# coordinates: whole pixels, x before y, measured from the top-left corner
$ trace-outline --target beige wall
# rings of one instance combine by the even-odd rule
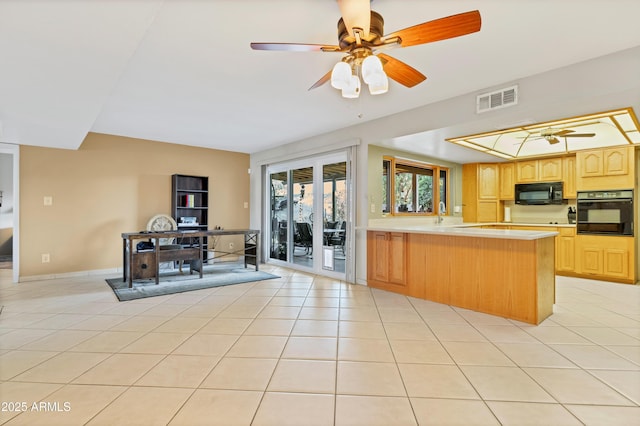
[[[220,225],[227,229],[249,227],[249,209],[244,207],[244,203],[249,201],[249,154],[237,153],[100,134],[90,133],[77,151],[69,150],[22,146],[20,158],[20,192],[21,196],[20,241],[20,276],[24,277],[110,269],[122,267],[122,244],[121,233],[144,230],[148,220],[155,214],[171,214],[171,175],[178,173],[209,177],[209,227]],[[43,206],[44,196],[53,196],[53,206]],[[50,254],[50,263],[41,263],[43,253]]]

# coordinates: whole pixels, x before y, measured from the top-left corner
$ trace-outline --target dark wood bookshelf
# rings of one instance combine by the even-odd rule
[[[208,187],[208,177],[177,174],[172,175],[172,215],[178,226],[178,230],[182,231],[195,230],[200,231],[208,229],[208,210],[209,206]],[[192,246],[195,242],[190,238],[185,237],[176,242],[186,247]],[[207,259],[207,254],[205,251],[203,259]],[[205,239],[204,246],[206,251],[207,243]]]

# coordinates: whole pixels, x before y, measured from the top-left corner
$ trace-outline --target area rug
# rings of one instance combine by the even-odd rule
[[[12,269],[12,255],[0,255],[0,269]]]
[[[215,287],[279,278],[279,276],[261,271],[255,271],[254,267],[246,268],[241,265],[234,264],[230,265],[213,265],[205,267],[202,280],[196,272],[192,274],[175,271],[160,273],[159,284],[155,284],[155,278],[134,280],[132,289],[128,287],[128,282],[122,280],[122,277],[106,279],[119,301],[126,301],[149,297],[179,293]]]

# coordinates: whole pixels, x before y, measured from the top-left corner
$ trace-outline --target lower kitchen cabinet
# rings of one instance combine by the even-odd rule
[[[571,228],[559,227],[558,230],[559,234],[556,238],[556,273],[569,272],[575,272],[575,244],[576,228]]]
[[[587,235],[577,235],[576,240],[576,272],[579,274],[596,278],[613,280],[621,282],[631,283],[635,283],[635,268],[634,241],[633,237],[622,237]]]
[[[369,231],[367,239],[368,251],[368,257],[371,261],[367,261],[368,276],[372,280],[381,283],[385,283],[392,287],[403,287],[406,285],[406,234],[398,232]],[[400,291],[396,288],[393,291]]]
[[[491,232],[462,234],[441,227],[442,231],[393,232],[382,230],[371,230],[367,232],[367,282],[369,286],[414,297],[534,324],[538,324],[552,314],[555,297],[554,241],[551,236],[530,239],[506,233],[504,238]]]
[[[575,240],[576,234],[576,227],[531,226],[514,224],[510,225],[483,225],[482,228],[505,229],[540,231],[546,231],[559,232],[555,239],[555,272],[560,275],[573,275],[576,271],[576,244]]]

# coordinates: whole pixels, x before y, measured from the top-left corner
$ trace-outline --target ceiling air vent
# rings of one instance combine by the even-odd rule
[[[496,91],[482,94],[477,96],[476,103],[477,109],[477,113],[482,113],[488,111],[512,106],[517,104],[518,100],[518,86],[516,85]]]

